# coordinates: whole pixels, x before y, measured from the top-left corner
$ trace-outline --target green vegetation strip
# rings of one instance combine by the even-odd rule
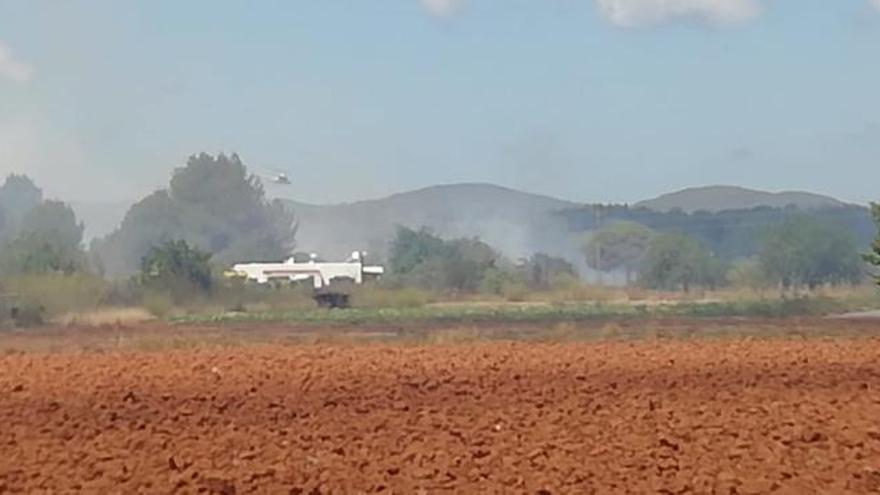
[[[187,324],[210,323],[292,323],[330,325],[378,324],[408,322],[518,322],[571,321],[608,318],[685,317],[771,317],[816,316],[833,314],[867,308],[865,301],[846,300],[826,298],[800,298],[780,300],[687,303],[657,305],[607,304],[489,305],[468,305],[428,306],[411,308],[356,308],[340,310],[313,309],[290,311],[188,315],[171,319],[173,323]]]

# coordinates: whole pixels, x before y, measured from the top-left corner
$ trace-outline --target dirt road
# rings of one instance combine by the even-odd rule
[[[603,343],[481,343],[462,345],[272,346],[186,351],[6,354],[0,360],[0,492],[181,493],[346,493],[873,493],[880,487],[880,340],[840,339],[836,340]]]

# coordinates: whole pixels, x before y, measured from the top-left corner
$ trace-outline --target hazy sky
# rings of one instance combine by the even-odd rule
[[[580,201],[632,201],[690,185],[725,183],[770,189],[806,189],[857,201],[880,199],[880,0],[404,0],[238,1],[0,0],[0,175],[14,171],[30,173],[51,195],[69,199],[114,200],[136,198],[166,183],[171,170],[196,151],[237,151],[249,165],[288,169],[295,184],[272,192],[311,202],[336,202],[372,197],[437,183],[485,181]]]

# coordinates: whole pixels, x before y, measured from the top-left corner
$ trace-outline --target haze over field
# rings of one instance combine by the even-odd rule
[[[876,233],[870,209],[880,153],[880,64],[873,63],[880,40],[880,10],[873,1],[765,0],[577,0],[560,1],[392,0],[380,3],[297,2],[245,5],[233,1],[124,3],[99,0],[0,2],[0,178],[0,272],[82,271],[115,278],[135,276],[158,246],[169,244],[168,258],[211,259],[198,269],[207,288],[210,274],[240,261],[273,261],[315,253],[325,259],[340,259],[359,249],[396,268],[398,283],[428,286],[442,273],[455,273],[454,290],[501,292],[529,273],[531,287],[546,290],[557,276],[682,288],[727,285],[735,267],[753,275],[763,255],[763,268],[791,266],[769,257],[788,236],[799,244],[790,249],[812,259],[789,260],[801,273],[777,273],[781,285],[853,282],[865,275],[861,257]],[[682,281],[650,280],[649,259],[664,267],[664,256],[683,254]],[[807,270],[809,263],[822,265],[822,277]]]
[[[0,492],[162,493],[643,493],[880,493],[880,405],[876,384],[880,365],[880,0],[0,0]]]
[[[635,202],[695,185],[732,184],[765,190],[805,190],[863,204],[873,199],[880,144],[880,64],[875,63],[880,39],[880,9],[872,0],[573,0],[563,1],[489,0],[392,0],[380,2],[119,2],[107,0],[0,2],[0,176],[26,172],[52,197],[87,203],[133,202],[165,184],[170,172],[194,152],[238,152],[265,177],[273,168],[287,170],[294,182],[289,188],[270,186],[269,195],[311,204],[340,204],[448,183],[489,183],[578,202]]]
[[[396,194],[386,197],[334,204],[318,205],[288,200],[284,203],[296,216],[298,223],[297,239],[299,248],[332,259],[345,258],[354,248],[360,248],[383,257],[397,225],[413,228],[426,227],[444,238],[478,237],[515,259],[537,252],[551,253],[575,260],[582,256],[570,244],[566,225],[556,213],[581,206],[576,202],[485,184],[440,185]],[[747,210],[758,207],[796,207],[805,211],[817,209],[846,207],[845,203],[831,197],[805,192],[772,193],[729,186],[713,186],[679,191],[635,203],[634,207],[663,212],[678,209],[689,213],[699,211]],[[108,235],[119,226],[132,202],[103,203],[75,202],[70,204],[85,227],[86,241]],[[867,209],[861,213],[867,219]]]

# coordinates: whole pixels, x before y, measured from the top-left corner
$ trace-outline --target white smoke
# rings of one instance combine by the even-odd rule
[[[33,70],[31,66],[15,58],[10,48],[2,42],[0,42],[0,78],[5,78],[21,84],[27,83],[32,78]]]

